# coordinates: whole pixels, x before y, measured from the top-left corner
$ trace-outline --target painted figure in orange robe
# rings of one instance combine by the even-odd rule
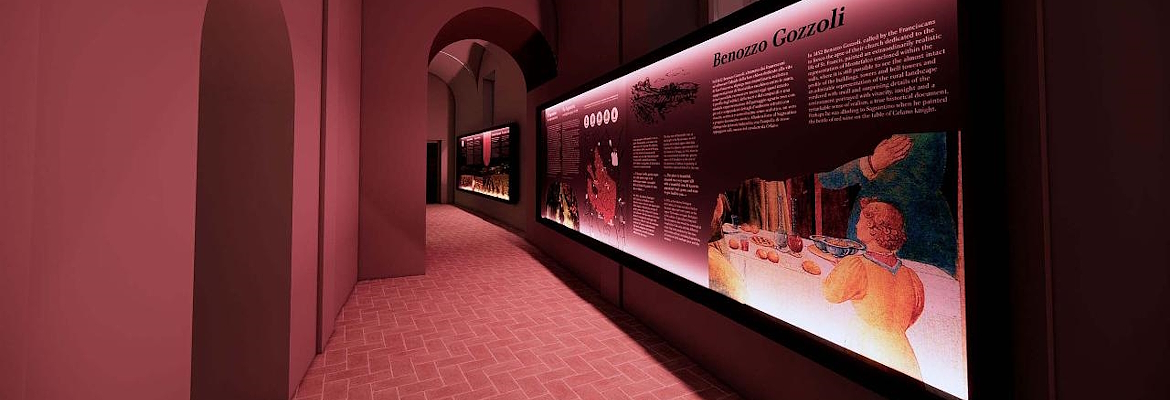
[[[896,254],[906,240],[905,226],[902,213],[891,204],[862,198],[860,217],[856,225],[857,237],[867,247],[864,253],[843,258],[823,282],[823,291],[826,299],[834,304],[850,300],[863,323],[860,352],[876,361],[921,380],[921,373],[917,358],[905,332],[922,314],[924,306],[924,290],[922,281],[912,269],[904,266]]]
[[[729,250],[722,234],[722,218],[724,211],[730,208],[729,202],[725,194],[720,194],[717,199],[715,209],[710,223],[712,231],[712,235],[708,242],[709,288],[743,303],[747,302],[746,296],[747,292],[743,276],[731,263],[728,257]]]

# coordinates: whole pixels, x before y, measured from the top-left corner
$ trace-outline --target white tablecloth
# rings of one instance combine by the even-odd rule
[[[757,257],[756,250],[760,247],[749,240],[749,249],[729,249],[731,263],[743,276],[747,290],[746,304],[849,349],[861,353],[857,340],[865,339],[855,334],[861,322],[849,301],[835,305],[825,300],[822,290],[822,282],[834,268],[834,263],[813,253],[814,242],[803,238],[804,248],[799,257],[779,250],[781,262],[775,263]],[[960,300],[960,283],[939,267],[910,260],[903,260],[903,265],[917,272],[924,285],[925,301],[923,313],[919,320],[907,330],[907,335],[918,359],[924,382],[953,393],[967,393],[965,347]],[[821,268],[821,275],[813,275],[804,271],[800,263],[810,260]],[[727,234],[727,238],[748,239],[754,234],[739,232]],[[762,230],[757,235],[775,240],[775,233]]]

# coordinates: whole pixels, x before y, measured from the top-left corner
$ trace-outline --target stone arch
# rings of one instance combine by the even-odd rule
[[[527,89],[530,90],[554,78],[557,74],[557,64],[554,51],[542,31],[525,18],[511,11],[493,7],[481,7],[462,12],[451,19],[438,31],[432,43],[427,59],[431,60],[446,46],[465,39],[481,39],[500,47],[510,54],[523,71]]]
[[[280,0],[210,0],[207,5],[201,37],[196,184],[196,214],[191,393],[192,400],[238,398],[290,398],[289,372],[293,169],[295,100],[292,46]]]

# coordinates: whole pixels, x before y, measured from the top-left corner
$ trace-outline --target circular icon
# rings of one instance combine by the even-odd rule
[[[588,116],[584,116],[583,118],[582,125],[586,127],[590,126],[589,125],[589,120]]]
[[[603,119],[605,124],[609,124],[610,122],[610,109],[609,111],[608,109],[603,111]]]
[[[617,122],[618,118],[618,108],[614,106],[611,110],[611,120],[615,123]]]
[[[596,115],[592,114],[589,115],[590,123],[591,128],[592,126],[597,126],[596,119]]]

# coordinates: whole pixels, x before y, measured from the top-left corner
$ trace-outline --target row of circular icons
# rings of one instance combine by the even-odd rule
[[[584,127],[588,128],[617,122],[619,113],[617,107],[613,107],[613,108],[600,111],[586,115],[583,120]]]

